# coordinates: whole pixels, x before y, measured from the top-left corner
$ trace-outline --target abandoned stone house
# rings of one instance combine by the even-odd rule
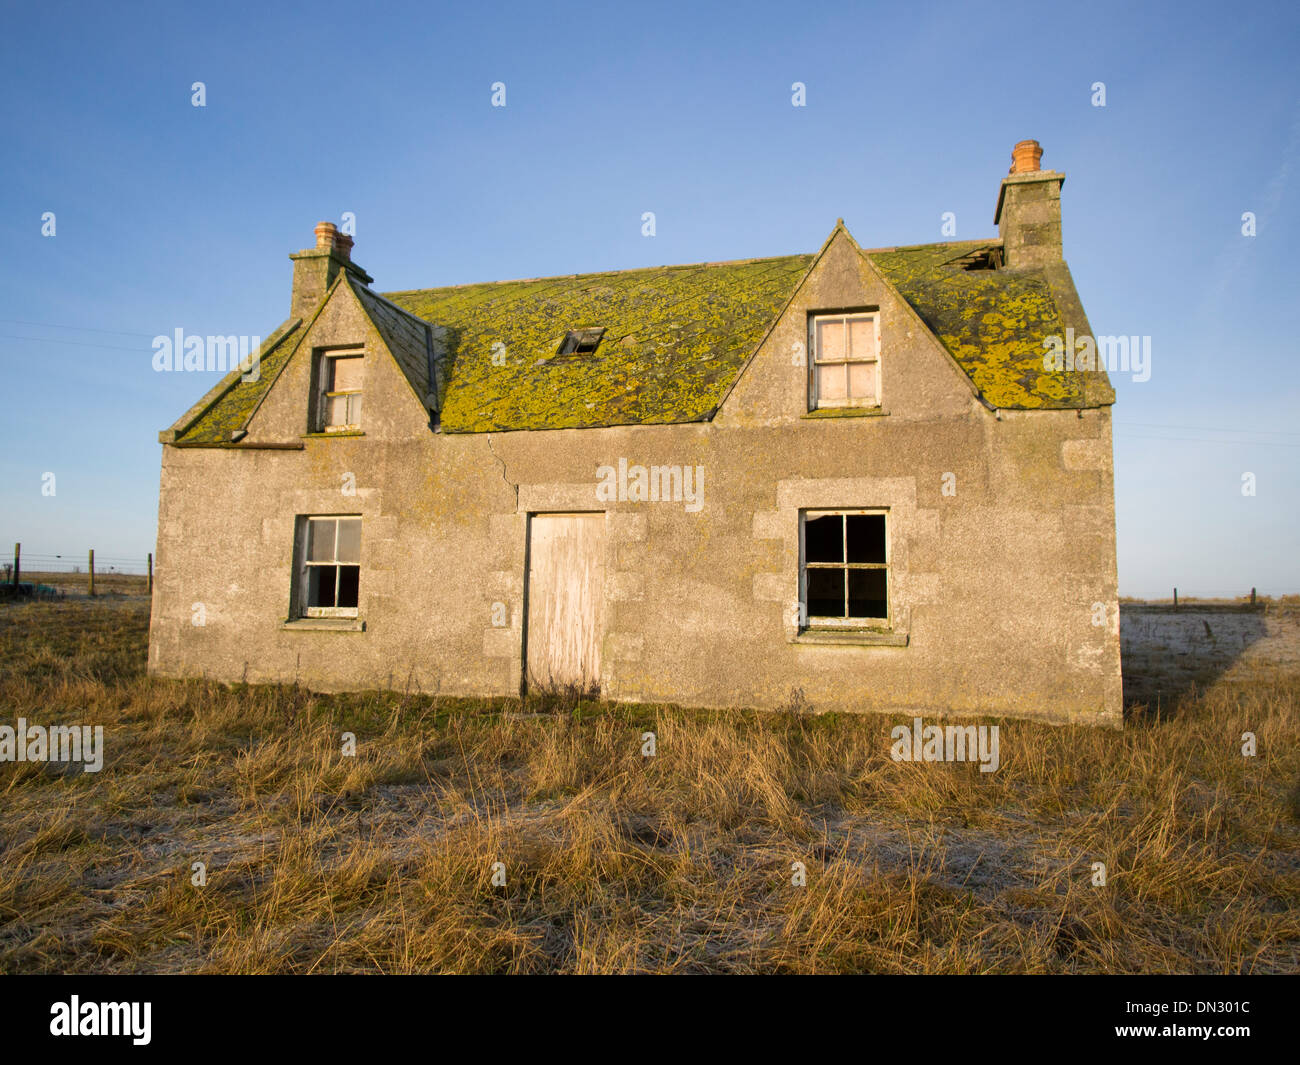
[[[301,684],[323,690],[389,687],[457,695],[512,695],[544,685],[576,685],[611,699],[717,707],[777,707],[799,697],[817,709],[984,713],[1119,725],[1121,698],[1109,381],[1103,372],[1045,366],[1045,337],[1092,334],[1061,251],[1060,172],[1040,169],[1040,147],[1020,143],[996,200],[998,238],[864,250],[840,221],[816,253],[377,294],[351,255],[352,239],[320,223],[314,247],[294,254],[290,312],[249,365],[233,371],[164,433],[149,668],[158,675]]]

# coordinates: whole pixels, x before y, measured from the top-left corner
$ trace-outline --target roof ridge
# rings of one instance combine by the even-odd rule
[[[360,288],[354,285],[354,291],[377,300],[383,303],[395,311],[413,320],[423,326],[428,327],[429,323],[408,309],[395,303],[382,294],[374,291],[359,282]],[[409,290],[413,291],[429,291],[427,290]]]
[[[481,287],[491,285],[505,285],[551,281],[569,281],[587,278],[664,270],[691,269],[706,267],[736,266],[777,261],[779,260],[813,256],[816,252],[800,252],[781,255],[755,257],[739,259],[676,264],[664,264],[652,266],[522,278],[493,280],[402,290],[391,290],[390,295],[399,295]]]
[[[990,246],[1000,246],[1003,242],[1000,237],[952,241],[945,241],[908,245],[883,247],[860,250],[866,255],[913,251],[925,249],[935,249],[977,246],[983,247]]]

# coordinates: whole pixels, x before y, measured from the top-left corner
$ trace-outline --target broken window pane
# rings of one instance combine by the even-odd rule
[[[339,566],[338,571],[338,585],[337,606],[341,608],[356,608],[358,604],[359,578],[359,566]]]
[[[308,570],[308,607],[333,607],[335,603],[335,596],[338,568],[334,566],[310,566]]]
[[[805,519],[805,560],[811,563],[840,563],[844,562],[843,543],[843,517],[839,515],[827,515]]]
[[[845,614],[845,571],[841,569],[807,569],[807,609],[809,617],[828,617],[843,618]]]
[[[338,614],[355,616],[358,603],[360,548],[362,519],[358,517],[323,517],[306,519],[304,551],[304,566],[301,609],[308,614]]]
[[[567,333],[557,353],[558,355],[583,354],[593,353],[597,348],[605,331],[604,327],[572,330]]]
[[[847,561],[851,563],[886,563],[885,533],[885,516],[881,514],[847,515]]]
[[[849,583],[849,616],[855,618],[882,619],[888,617],[887,600],[887,571],[883,569],[852,569],[848,571]]]
[[[803,515],[804,566],[801,577],[809,624],[815,627],[859,627],[865,623],[875,624],[889,620],[886,520],[885,513],[829,513],[812,511]]]

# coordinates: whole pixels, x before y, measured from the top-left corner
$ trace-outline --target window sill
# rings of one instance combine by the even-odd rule
[[[358,618],[338,617],[303,617],[287,619],[282,624],[282,629],[308,631],[313,630],[347,632],[363,632],[366,628],[366,622]]]
[[[803,414],[801,418],[814,420],[840,418],[869,417],[881,417],[890,415],[888,411],[879,406],[873,407],[830,407],[820,408]]]
[[[799,644],[902,647],[909,646],[909,634],[875,629],[844,629],[803,629],[791,638],[791,642]]]
[[[304,439],[348,437],[360,437],[365,435],[364,431],[358,429],[354,430],[351,429],[347,430],[322,431],[303,434]]]

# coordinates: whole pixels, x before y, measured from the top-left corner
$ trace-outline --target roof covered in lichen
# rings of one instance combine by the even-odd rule
[[[209,445],[230,444],[232,433],[245,428],[305,334],[301,320],[294,319],[281,324],[260,347],[256,374],[238,369],[231,371],[189,412],[176,423],[174,439],[168,442],[189,445]]]
[[[793,255],[778,258],[645,269],[389,293],[390,300],[433,324],[443,431],[458,432],[689,422],[709,418],[806,272],[814,255]],[[604,328],[597,350],[589,354],[557,355],[567,332],[584,328]]]
[[[713,414],[818,256],[805,254],[753,260],[641,269],[377,294],[355,279],[348,282],[422,403],[439,410],[442,430],[463,433],[705,421]],[[999,241],[970,241],[862,251],[941,343],[991,407],[1064,410],[1112,403],[1115,396],[1104,373],[1044,370],[1044,338],[1088,330],[1067,269],[983,269],[1000,257]],[[296,320],[283,324],[262,347],[260,376],[252,382],[232,372],[163,437],[179,444],[227,445],[252,416],[311,326]],[[567,332],[584,329],[603,329],[594,352],[559,354]]]
[[[1044,369],[1045,337],[1064,337],[1067,325],[1082,333],[1087,324],[1074,321],[1063,305],[1074,291],[1067,278],[1052,277],[1046,270],[979,268],[1000,251],[999,243],[975,241],[905,247],[866,253],[884,277],[902,296],[955,359],[990,405],[1003,408],[1050,409],[1087,407],[1114,401],[1103,373]]]

